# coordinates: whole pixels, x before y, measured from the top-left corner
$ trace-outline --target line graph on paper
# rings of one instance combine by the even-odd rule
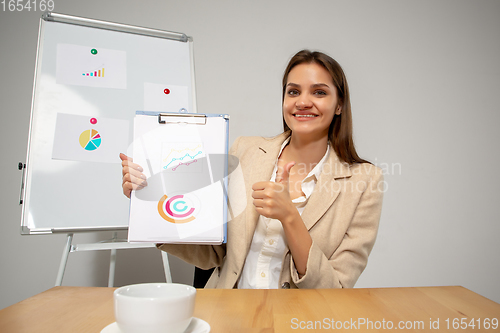
[[[170,172],[188,172],[190,173],[202,171],[202,164],[201,160],[205,155],[202,143],[200,142],[185,142],[181,143],[175,142],[177,143],[163,143],[162,148],[161,169]]]

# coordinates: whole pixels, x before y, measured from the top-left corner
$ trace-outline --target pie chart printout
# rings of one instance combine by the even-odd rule
[[[101,137],[97,130],[91,129],[92,130],[87,130],[81,133],[79,140],[80,145],[86,150],[91,151],[97,149],[101,144]]]

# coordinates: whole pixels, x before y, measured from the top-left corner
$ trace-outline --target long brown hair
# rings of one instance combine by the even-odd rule
[[[336,88],[339,101],[341,108],[341,115],[335,115],[329,127],[328,136],[335,152],[340,160],[349,164],[358,163],[371,163],[360,158],[356,152],[353,140],[352,117],[349,90],[345,75],[340,65],[331,57],[321,52],[312,52],[308,50],[302,50],[295,54],[289,62],[283,76],[283,94],[282,103],[284,99],[288,77],[291,70],[296,66],[303,63],[309,64],[315,63],[325,68],[329,73]],[[284,132],[291,131],[286,123],[283,116],[283,120]]]

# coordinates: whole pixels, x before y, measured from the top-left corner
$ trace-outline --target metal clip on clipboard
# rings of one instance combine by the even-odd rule
[[[207,116],[203,114],[183,113],[158,113],[158,124],[174,123],[178,123],[195,124],[205,125],[207,120],[206,121]]]

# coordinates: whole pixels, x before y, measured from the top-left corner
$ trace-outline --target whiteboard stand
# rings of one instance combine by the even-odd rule
[[[147,248],[156,247],[154,243],[129,243],[125,240],[117,238],[117,232],[113,232],[113,237],[109,240],[103,241],[96,243],[72,245],[73,237],[73,233],[67,234],[67,241],[65,246],[63,252],[56,280],[55,286],[61,286],[68,259],[69,253],[82,251],[105,250],[111,250],[108,283],[108,287],[113,287],[114,281],[116,262],[116,251],[120,249]],[[172,283],[172,281],[169,264],[168,255],[165,251],[161,251],[162,255],[162,260],[164,268],[166,281],[168,283]]]
[[[86,118],[85,123],[94,117],[111,120],[115,125],[121,123],[125,132],[131,134],[130,127],[123,122],[133,123],[136,110],[145,109],[144,92],[152,85],[160,85],[161,89],[155,91],[154,96],[168,94],[165,87],[182,87],[183,93],[178,96],[187,112],[196,113],[196,99],[193,48],[193,39],[186,34],[48,12],[40,20],[26,161],[18,167],[24,171],[20,200],[23,206],[21,221],[21,234],[26,235],[64,233],[67,237],[56,280],[56,286],[61,286],[69,254],[76,251],[111,250],[108,286],[112,286],[114,282],[117,249],[155,247],[153,243],[129,243],[116,237],[101,243],[73,245],[73,234],[78,232],[126,230],[129,226],[122,224],[129,219],[129,203],[123,197],[119,188],[121,183],[118,162],[105,161],[104,155],[118,159],[118,153],[127,150],[129,140],[122,140],[123,148],[108,152],[94,160],[70,157],[55,158],[53,154],[53,143],[63,142],[56,138],[57,119],[63,114]],[[108,63],[106,81],[81,82],[83,72],[91,70],[89,64],[96,61]],[[171,278],[167,254],[162,251],[166,280],[171,283]],[[77,144],[82,131],[76,129],[70,135],[74,137],[73,144]],[[152,108],[168,112],[171,107],[161,104]],[[101,214],[113,211],[113,219],[101,219]],[[81,202],[93,209],[82,209]],[[66,72],[64,65],[71,64],[71,69]],[[76,145],[76,152],[84,152]],[[67,76],[78,81],[66,80]],[[72,51],[66,55],[68,48]]]

